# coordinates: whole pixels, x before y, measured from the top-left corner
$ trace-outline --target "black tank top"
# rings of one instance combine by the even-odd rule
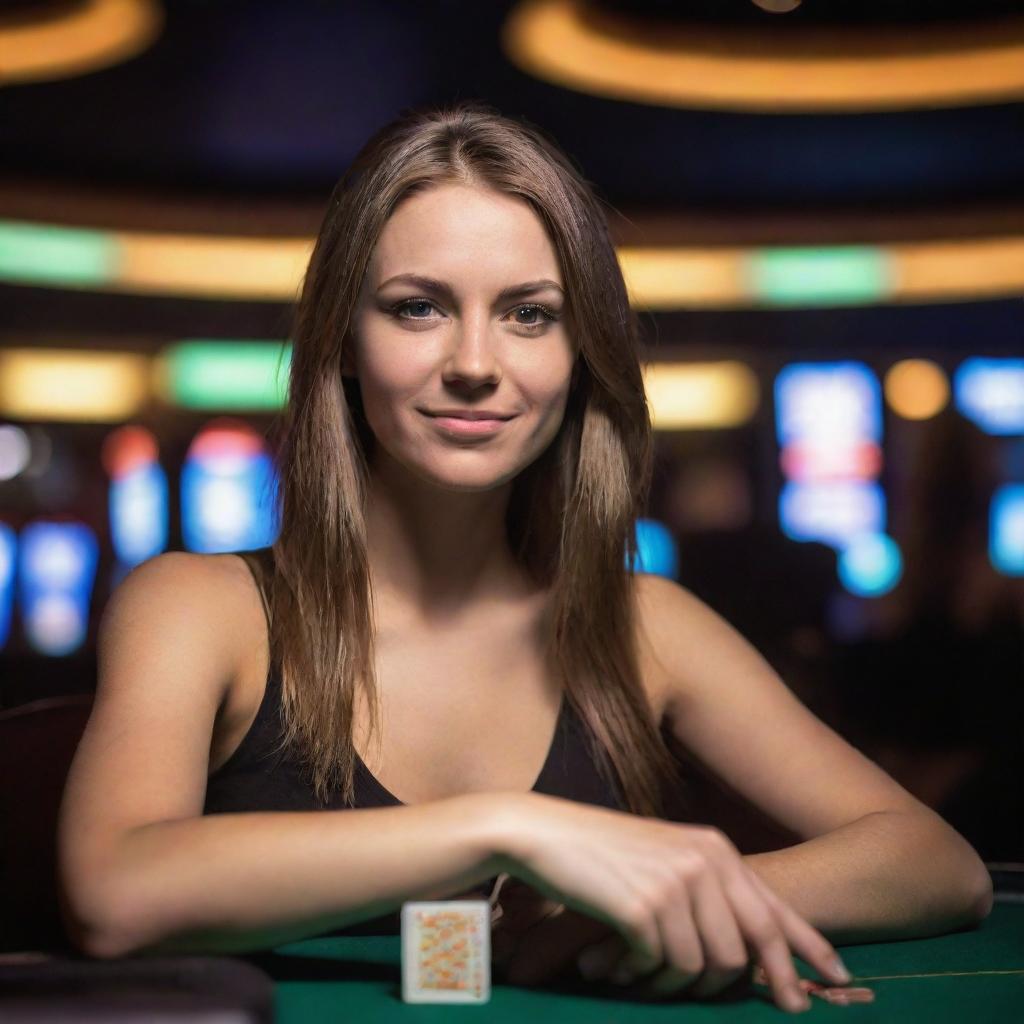
[[[326,804],[320,803],[300,765],[290,752],[277,750],[283,734],[280,679],[273,656],[262,700],[248,732],[224,764],[209,774],[203,814],[262,811],[335,810],[403,806],[402,802],[385,788],[356,754],[355,808],[343,804],[340,793],[333,795]],[[548,756],[531,791],[618,810],[627,810],[619,780],[606,778],[589,746],[590,734],[564,695]],[[400,930],[399,911],[340,930],[332,934],[397,934]],[[270,622],[263,581],[272,559],[270,548],[252,552],[238,552],[254,576]],[[483,883],[489,890],[495,879]]]

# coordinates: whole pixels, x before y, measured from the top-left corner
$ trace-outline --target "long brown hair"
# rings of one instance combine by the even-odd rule
[[[633,591],[634,521],[644,508],[651,473],[651,428],[640,368],[638,330],[600,202],[564,153],[536,127],[507,118],[481,102],[462,102],[448,108],[412,109],[371,137],[332,192],[308,267],[296,313],[288,401],[281,421],[278,447],[280,532],[273,546],[275,569],[270,583],[271,649],[281,671],[284,744],[299,751],[321,801],[340,785],[345,803],[354,805],[353,713],[359,685],[371,710],[371,735],[380,735],[380,712],[374,671],[372,605],[365,512],[369,457],[375,440],[362,411],[357,379],[340,374],[354,310],[373,247],[389,217],[404,198],[441,183],[456,182],[487,187],[525,199],[543,221],[558,255],[567,289],[567,323],[578,353],[563,423],[551,446],[514,480],[506,520],[511,551],[534,580],[550,589],[552,613],[548,662],[561,677],[568,698],[597,741],[592,750],[605,777],[615,786],[607,761],[615,766],[627,806],[637,814],[660,815],[663,785],[675,783],[675,764],[649,711],[635,652]]]

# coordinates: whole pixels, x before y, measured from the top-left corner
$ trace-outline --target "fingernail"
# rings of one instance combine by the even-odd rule
[[[797,990],[789,990],[786,994],[786,999],[789,1009],[796,1011],[804,1011],[810,1008],[810,1001],[807,995],[801,991]]]
[[[846,983],[852,980],[852,976],[840,958],[836,957],[832,963],[832,973],[841,983]]]

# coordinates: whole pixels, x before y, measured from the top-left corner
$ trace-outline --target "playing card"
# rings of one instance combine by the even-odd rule
[[[490,998],[490,944],[491,904],[485,900],[452,900],[428,902],[405,902],[401,914],[402,946],[402,997],[405,1002],[456,1003],[485,1003]]]

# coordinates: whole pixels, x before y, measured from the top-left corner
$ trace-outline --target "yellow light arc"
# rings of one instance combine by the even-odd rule
[[[973,25],[924,25],[905,30],[844,27],[840,30],[797,26],[783,32],[699,25],[649,25],[588,10],[579,0],[524,0],[509,14],[502,31],[502,46],[511,61],[531,75],[575,91],[654,105],[767,112],[859,111],[958,106],[1008,101],[1024,97],[1024,18],[1006,18]]]
[[[130,59],[150,46],[162,29],[164,20],[162,8],[153,0],[86,0],[58,16],[30,21],[0,18],[0,85],[71,77],[95,71]]]
[[[297,300],[313,245],[313,238],[238,236],[121,231],[105,233],[114,253],[108,275],[86,281],[52,279],[47,287],[230,300],[293,302]],[[987,300],[1024,294],[1024,236],[1006,236],[878,242],[868,246],[886,258],[890,276],[883,290],[870,299],[875,304]],[[623,246],[616,249],[633,306],[650,311],[756,307],[769,304],[751,285],[748,266],[752,256],[772,253],[772,247],[683,245]],[[16,265],[0,268],[0,279],[9,284],[40,284],[32,272],[20,275]],[[57,226],[0,220],[20,230]],[[844,305],[843,301],[809,301],[808,305]],[[831,244],[819,246],[824,255],[836,246]]]

